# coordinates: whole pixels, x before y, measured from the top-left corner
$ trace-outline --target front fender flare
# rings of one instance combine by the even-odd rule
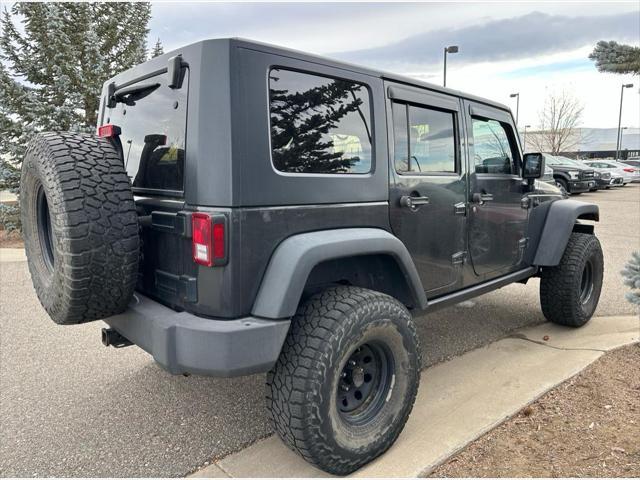
[[[369,254],[388,254],[396,260],[410,288],[417,307],[424,309],[427,305],[427,299],[422,284],[410,255],[403,243],[396,237],[385,230],[373,228],[350,228],[329,230],[298,234],[286,239],[277,247],[270,260],[252,309],[252,316],[277,319],[292,317],[296,311],[308,277],[314,267],[323,261]]]
[[[533,264],[537,266],[554,266],[559,264],[577,219],[584,219],[588,220],[599,221],[599,209],[598,205],[567,199],[554,201],[549,206],[534,259]]]

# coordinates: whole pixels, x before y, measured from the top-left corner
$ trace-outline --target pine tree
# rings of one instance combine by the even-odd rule
[[[150,54],[150,58],[154,58],[165,53],[164,52],[163,46],[159,38],[157,38],[157,40]]]
[[[19,2],[2,12],[0,23],[0,127],[0,189],[19,193],[19,171],[27,142],[37,131],[93,131],[96,127],[99,98],[103,82],[118,73],[146,59],[146,39],[151,12],[149,3],[35,3]],[[17,27],[18,22],[22,24],[22,28]]]
[[[640,75],[640,47],[631,46],[631,45],[620,44],[614,41],[599,41],[588,58],[595,62],[598,71],[622,74],[631,74]]]

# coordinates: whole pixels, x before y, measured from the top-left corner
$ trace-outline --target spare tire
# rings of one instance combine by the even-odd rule
[[[50,317],[58,324],[77,324],[104,318],[120,313],[126,308],[133,295],[137,277],[139,252],[138,221],[130,182],[118,151],[109,141],[89,134],[64,132],[38,134],[29,145],[22,166],[20,203],[23,234],[30,273],[38,298]]]

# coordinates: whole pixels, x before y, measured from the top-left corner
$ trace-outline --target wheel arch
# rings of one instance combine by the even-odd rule
[[[559,264],[571,234],[574,231],[593,234],[594,230],[593,225],[579,223],[578,220],[599,221],[599,209],[597,205],[568,199],[554,201],[549,204],[545,218],[536,220],[540,224],[539,240],[532,263],[537,266],[554,266]]]
[[[275,250],[269,262],[253,306],[252,315],[265,318],[288,318],[294,315],[305,290],[310,287],[341,281],[348,284],[378,290],[393,296],[408,306],[422,309],[427,307],[426,295],[414,264],[404,244],[396,237],[385,230],[373,228],[348,228],[305,233],[292,236],[284,240]]]

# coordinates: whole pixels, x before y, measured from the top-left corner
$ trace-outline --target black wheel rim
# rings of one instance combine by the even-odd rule
[[[582,304],[586,304],[591,297],[594,288],[593,281],[593,266],[591,261],[587,261],[583,270],[581,278],[580,291],[580,299]]]
[[[383,407],[392,384],[394,368],[393,358],[388,348],[382,344],[375,341],[358,346],[350,355],[341,372],[336,393],[338,409],[342,418],[350,424],[365,424],[375,417]]]
[[[39,241],[45,265],[49,271],[52,271],[55,263],[54,246],[54,235],[51,223],[51,218],[46,195],[41,184],[38,189],[36,200],[36,212]]]

